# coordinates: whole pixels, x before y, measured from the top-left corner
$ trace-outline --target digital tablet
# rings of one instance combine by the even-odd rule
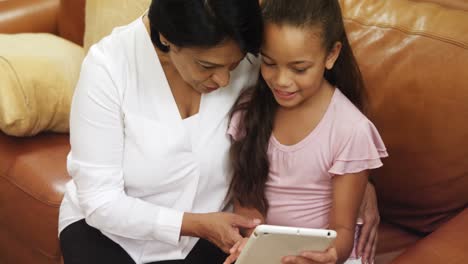
[[[327,250],[336,237],[336,233],[334,230],[320,229],[301,228],[281,226],[265,225],[258,225],[250,236],[237,261],[236,264],[257,264],[261,263],[276,264],[280,264],[282,257],[298,255],[302,252],[308,250],[319,251],[323,251]]]

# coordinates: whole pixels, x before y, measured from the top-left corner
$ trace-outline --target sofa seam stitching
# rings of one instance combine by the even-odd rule
[[[34,193],[29,191],[22,187],[14,181],[7,177],[3,174],[0,174],[0,177],[14,186],[18,188],[24,192],[24,193],[38,201],[42,203],[53,207],[58,208],[60,207],[60,203],[58,203],[58,204],[47,199],[43,199],[45,200],[39,198],[39,195],[35,194]]]
[[[433,34],[427,33],[423,31],[418,31],[407,29],[402,27],[394,26],[390,24],[374,24],[366,23],[357,17],[348,17],[343,19],[346,21],[350,21],[355,22],[364,26],[371,27],[375,27],[385,29],[391,29],[395,30],[411,35],[416,35],[433,39],[457,46],[464,49],[468,49],[468,44],[465,43],[460,41],[457,41],[447,37],[443,37],[437,36]]]

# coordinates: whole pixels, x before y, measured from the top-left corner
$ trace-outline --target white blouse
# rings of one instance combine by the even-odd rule
[[[258,73],[258,60],[250,56],[250,62],[246,59],[232,72],[230,85],[208,94],[202,95],[198,114],[190,120],[182,120],[161,66],[141,18],[128,25],[115,29],[113,33],[91,48],[83,63],[80,79],[77,85],[72,105],[70,125],[71,150],[67,159],[67,167],[72,179],[67,185],[59,216],[59,232],[72,223],[85,218],[88,224],[99,229],[105,235],[122,246],[137,263],[185,258],[199,239],[190,237],[180,237],[183,212],[205,213],[221,211],[225,205],[224,201],[229,181],[228,152],[230,142],[226,132],[229,111],[242,89],[255,83]]]

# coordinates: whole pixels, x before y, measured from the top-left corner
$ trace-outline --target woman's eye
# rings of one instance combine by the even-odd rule
[[[272,63],[269,63],[265,61],[262,61],[263,64],[267,66],[273,66],[276,64]]]
[[[237,66],[241,63],[239,62],[237,63],[236,63],[229,68],[229,71],[232,71],[237,68]]]

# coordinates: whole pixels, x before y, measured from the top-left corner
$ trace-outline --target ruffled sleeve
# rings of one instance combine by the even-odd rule
[[[240,123],[243,115],[241,111],[236,111],[238,112],[235,112],[230,121],[230,123],[228,127],[227,134],[231,136],[231,137],[234,141],[238,141],[243,137],[245,136],[245,131],[241,131],[240,127],[241,127]]]
[[[388,155],[386,148],[376,128],[369,120],[365,119],[360,122],[356,125],[348,138],[341,147],[339,147],[332,166],[328,172],[337,175],[341,175],[351,173],[357,173],[365,170],[374,169],[382,166],[381,158],[387,157]]]

